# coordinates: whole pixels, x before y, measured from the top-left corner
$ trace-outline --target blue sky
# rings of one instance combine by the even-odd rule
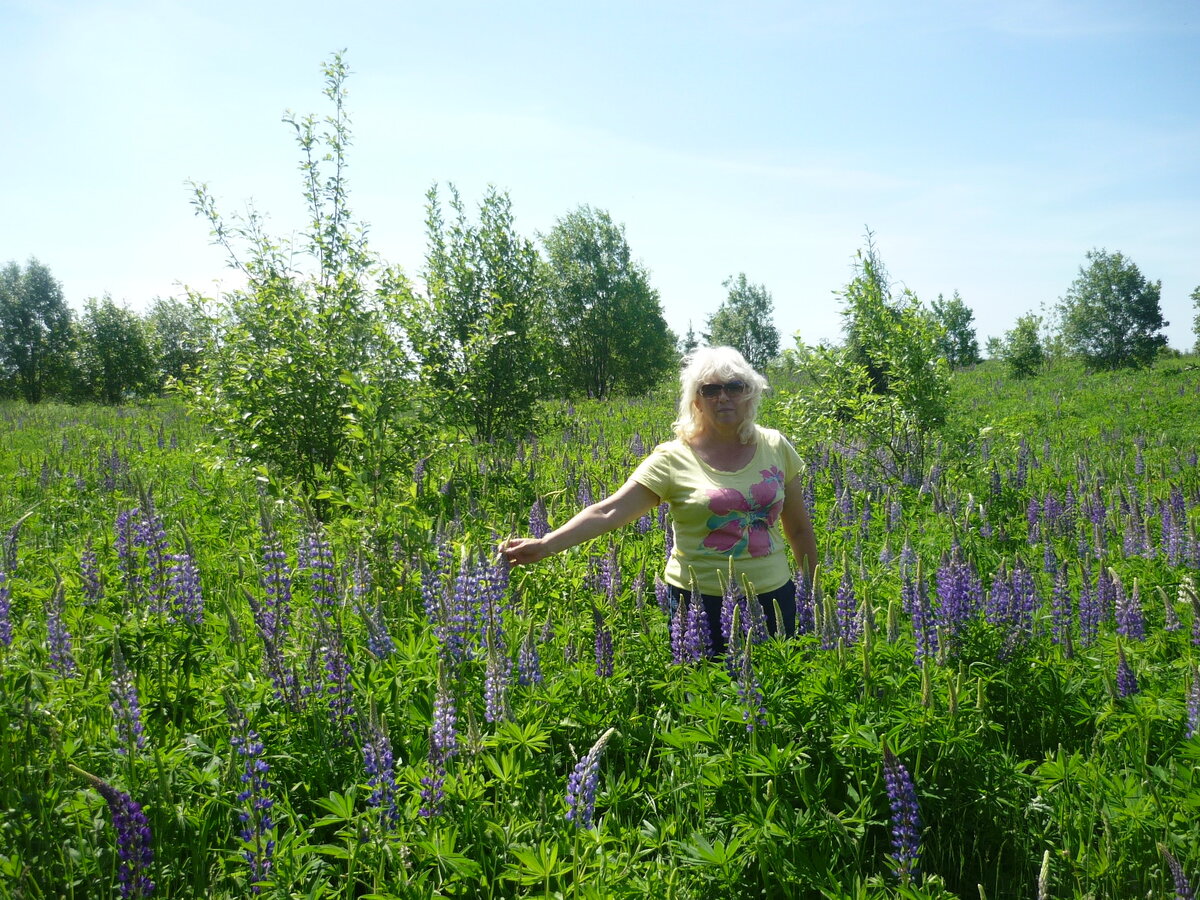
[[[609,210],[648,269],[672,328],[701,327],[724,298],[723,280],[739,271],[771,290],[784,343],[840,338],[837,297],[869,226],[892,277],[926,301],[957,290],[975,313],[980,343],[1011,328],[1017,316],[1058,302],[1093,247],[1123,252],[1152,280],[1160,280],[1171,345],[1192,346],[1190,292],[1200,284],[1200,4],[1194,0],[986,2],[982,0],[842,0],[838,2],[454,2],[228,2],[0,0],[0,62],[5,80],[0,157],[0,262],[38,257],[61,280],[72,306],[106,293],[138,310],[187,286],[209,293],[237,283],[190,206],[189,179],[206,182],[226,213],[253,206],[284,236],[304,227],[297,150],[283,111],[326,113],[320,64],[346,50],[355,144],[350,152],[351,203],[379,255],[419,277],[425,249],[423,196],[431,184],[453,182],[472,206],[491,183],[510,194],[519,230],[533,238],[580,203]]]

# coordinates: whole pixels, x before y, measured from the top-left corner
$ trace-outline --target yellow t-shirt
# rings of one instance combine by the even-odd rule
[[[780,523],[785,485],[803,469],[803,462],[791,444],[776,430],[757,427],[756,452],[749,463],[734,473],[715,469],[701,460],[687,444],[677,439],[658,445],[633,473],[631,479],[652,491],[670,506],[675,543],[666,565],[664,580],[680,589],[691,590],[692,579],[703,594],[720,595],[732,560],[734,577],[740,582],[743,575],[761,594],[782,587],[791,576]]]

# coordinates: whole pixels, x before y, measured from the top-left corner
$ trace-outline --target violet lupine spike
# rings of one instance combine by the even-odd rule
[[[1145,634],[1144,616],[1141,608],[1139,582],[1135,578],[1132,592],[1127,593],[1119,577],[1114,575],[1113,579],[1114,587],[1114,600],[1117,624],[1117,633],[1126,639],[1139,641],[1144,640]]]
[[[1087,568],[1083,566],[1080,584],[1079,609],[1080,631],[1079,638],[1081,646],[1089,646],[1095,641],[1099,633],[1099,629],[1103,616],[1091,584],[1091,576]]]
[[[430,819],[440,816],[444,810],[444,786],[446,774],[445,764],[432,758],[432,752],[429,764],[431,768],[431,773],[422,777],[420,783],[422,787],[420,795],[421,803],[418,814],[421,818]]]
[[[80,570],[84,596],[89,603],[99,601],[103,596],[103,587],[100,576],[96,552],[89,537],[88,543],[81,555]]]
[[[444,664],[439,661],[437,687],[434,700],[430,736],[430,758],[442,764],[457,754],[458,740],[456,703],[449,675]]]
[[[1117,645],[1118,653],[1118,663],[1116,673],[1116,684],[1118,697],[1126,698],[1138,693],[1139,687],[1136,675],[1128,661],[1122,645],[1118,641]]]
[[[595,673],[600,678],[612,677],[614,670],[614,657],[613,636],[600,609],[593,604],[594,638]]]
[[[688,631],[688,609],[689,605],[687,595],[683,593],[670,621],[670,639],[673,665],[684,665],[691,661],[689,657],[687,637]]]
[[[529,528],[531,536],[539,539],[545,536],[549,531],[548,513],[544,499],[539,497],[532,506],[529,515]]]
[[[737,681],[737,690],[743,706],[743,717],[747,732],[753,732],[758,726],[767,725],[766,712],[763,695],[752,665],[751,647],[753,642],[748,640],[740,640],[740,653],[741,659]]]
[[[150,611],[155,614],[165,614],[168,610],[169,588],[169,547],[164,525],[154,506],[152,497],[147,493],[134,527],[134,544],[144,552],[145,558],[146,587],[149,591]]]
[[[231,722],[230,744],[235,749],[242,761],[240,780],[242,787],[237,796],[239,806],[238,817],[241,826],[238,835],[243,845],[242,856],[248,866],[252,893],[259,894],[262,889],[260,883],[268,880],[272,868],[276,841],[276,826],[272,813],[274,802],[268,777],[270,766],[264,759],[265,749],[256,731],[251,729],[244,713],[231,705],[229,711]]]
[[[118,560],[118,567],[128,595],[135,601],[140,600],[141,591],[143,580],[140,555],[137,553],[135,535],[137,522],[140,517],[140,510],[136,508],[118,513],[115,525],[115,544]]]
[[[891,824],[893,857],[896,862],[895,875],[905,881],[919,874],[921,823],[915,788],[911,776],[906,768],[885,743],[883,747],[883,765],[885,782],[891,811]]]
[[[807,571],[800,571],[795,578],[796,636],[812,633],[815,628],[813,605],[813,597],[812,580]]]
[[[716,649],[713,645],[712,632],[705,604],[699,592],[693,591],[688,604],[685,634],[686,653],[688,661],[698,661],[712,657]]]
[[[853,583],[848,565],[844,565],[842,578],[836,593],[836,602],[838,635],[847,647],[852,646],[856,643],[860,635],[861,628],[858,618],[858,606]]]
[[[191,625],[202,626],[204,607],[199,575],[190,551],[171,555],[169,592],[172,599],[170,611],[172,621],[182,621]]]
[[[395,761],[390,740],[373,709],[367,739],[363,745],[364,766],[368,779],[368,785],[372,790],[367,802],[371,806],[379,810],[380,818],[385,828],[391,831],[400,820],[397,800],[398,788],[395,775]]]
[[[518,652],[518,684],[522,686],[540,685],[544,683],[537,640],[532,625],[527,631]]]
[[[155,885],[150,876],[150,870],[153,860],[153,840],[148,820],[141,806],[126,793],[99,778],[72,765],[72,769],[87,779],[107,803],[117,839],[117,857],[119,861],[117,875],[121,896],[127,900],[138,900],[152,895]]]
[[[0,569],[0,646],[7,647],[11,646],[13,639],[11,617],[11,593],[7,583],[7,574]]]
[[[140,702],[133,673],[128,667],[118,641],[113,643],[113,678],[111,686],[111,704],[118,741],[117,752],[126,755],[131,747],[140,750],[145,749],[145,740],[141,718]]]
[[[493,622],[487,629],[485,641],[486,662],[484,683],[485,693],[485,720],[492,723],[508,720],[509,714],[507,693],[511,667],[502,628],[499,622]]]
[[[661,612],[665,615],[670,615],[670,588],[668,584],[656,577],[654,589],[656,602]]]
[[[50,667],[62,678],[73,678],[79,673],[73,654],[71,635],[63,623],[64,605],[64,591],[60,580],[52,595],[47,608],[47,625],[49,660]]]
[[[324,681],[323,692],[328,699],[330,715],[334,724],[340,728],[345,736],[351,734],[355,727],[355,713],[351,681],[352,669],[345,648],[345,637],[339,621],[335,618],[319,624],[316,636],[320,646],[324,671]]]
[[[1066,647],[1070,645],[1071,635],[1074,618],[1073,600],[1070,594],[1068,573],[1066,567],[1062,567],[1056,574],[1052,592],[1051,609],[1051,638],[1053,643]]]
[[[1165,845],[1160,843],[1158,847],[1171,873],[1175,894],[1175,900],[1195,900],[1195,893],[1178,859],[1169,851]]]
[[[578,828],[590,828],[593,823],[596,793],[598,785],[600,757],[607,742],[615,732],[615,728],[609,728],[577,763],[568,780],[566,795],[567,812],[564,817]]]

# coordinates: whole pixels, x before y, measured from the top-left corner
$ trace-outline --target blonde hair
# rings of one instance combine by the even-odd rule
[[[739,428],[739,438],[744,445],[753,442],[756,432],[755,419],[762,395],[769,388],[766,379],[752,368],[737,349],[727,346],[698,348],[685,357],[680,376],[681,391],[678,406],[678,416],[672,426],[677,437],[686,443],[700,431],[701,425],[696,415],[696,407],[700,386],[705,383],[741,380],[746,384],[745,416]]]

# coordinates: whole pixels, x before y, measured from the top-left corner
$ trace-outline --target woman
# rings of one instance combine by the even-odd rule
[[[731,573],[740,585],[744,578],[760,599],[769,630],[775,632],[775,605],[783,612],[785,634],[793,634],[795,619],[794,587],[784,545],[786,539],[799,566],[811,573],[817,562],[815,536],[803,501],[800,474],[803,464],[793,447],[779,432],[754,424],[758,406],[767,383],[733,347],[701,348],[689,356],[682,371],[678,417],[673,426],[677,439],[658,445],[616,493],[582,510],[564,525],[540,538],[510,538],[500,550],[512,565],[530,564],[634,521],[662,502],[669,503],[675,540],[663,577],[670,588],[673,606],[694,588],[703,595],[714,652],[724,652],[720,615],[723,591]]]

